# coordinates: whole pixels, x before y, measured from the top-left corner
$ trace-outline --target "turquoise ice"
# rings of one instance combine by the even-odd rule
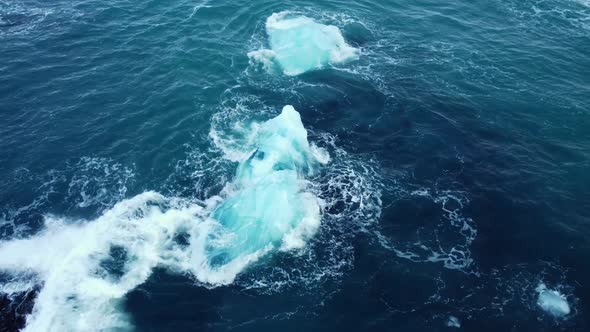
[[[303,126],[299,113],[291,106],[285,106],[280,115],[268,121],[258,128],[253,141],[254,150],[248,158],[239,164],[235,179],[229,189],[233,194],[213,211],[212,218],[219,223],[221,229],[209,238],[208,251],[209,263],[214,266],[224,265],[242,257],[275,248],[289,249],[303,246],[306,240],[314,234],[319,224],[319,208],[318,199],[306,189],[307,185],[305,177],[312,174],[319,163],[317,157],[307,140],[307,132]]]
[[[536,289],[538,294],[537,303],[540,308],[546,312],[556,317],[563,317],[568,315],[571,311],[569,304],[566,297],[557,290],[552,290],[547,288],[545,284],[541,283]]]
[[[249,57],[263,64],[266,69],[271,70],[276,62],[284,74],[294,76],[308,71],[322,68],[327,66],[341,63],[358,58],[359,51],[346,43],[339,28],[335,26],[317,23],[313,19],[303,16],[291,17],[288,12],[274,13],[267,19],[266,26],[270,50],[261,50],[248,53]]]

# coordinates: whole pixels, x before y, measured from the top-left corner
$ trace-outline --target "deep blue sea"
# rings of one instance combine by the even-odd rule
[[[590,331],[590,2],[586,0],[398,0],[394,1],[140,0],[0,0],[0,331],[54,332],[139,331]]]

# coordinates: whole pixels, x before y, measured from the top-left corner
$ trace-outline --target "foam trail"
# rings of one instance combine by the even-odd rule
[[[54,217],[46,217],[44,230],[30,238],[13,240],[0,243],[0,271],[13,275],[9,283],[0,285],[0,292],[7,294],[23,292],[41,285],[32,313],[28,317],[24,331],[125,331],[133,328],[128,316],[120,308],[125,295],[148,279],[155,267],[162,267],[174,272],[192,275],[201,282],[213,285],[229,284],[251,263],[273,250],[288,250],[302,247],[318,228],[320,219],[319,199],[306,190],[305,176],[312,174],[319,162],[316,152],[307,141],[307,133],[297,112],[290,106],[286,106],[280,115],[259,126],[254,136],[252,156],[241,161],[234,181],[227,185],[222,197],[215,197],[201,204],[190,203],[176,198],[169,198],[155,192],[146,192],[118,203],[95,220],[87,222],[74,222]]]
[[[264,49],[247,53],[251,61],[261,63],[267,71],[272,71],[275,63],[279,65],[285,75],[294,76],[312,70],[323,68],[327,66],[343,63],[358,58],[359,50],[347,44],[339,28],[335,26],[317,23],[313,19],[303,16],[291,17],[288,12],[273,13],[266,21],[266,29],[271,50]]]

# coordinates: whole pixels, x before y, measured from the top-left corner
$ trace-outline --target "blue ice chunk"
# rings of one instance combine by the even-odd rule
[[[280,115],[268,121],[261,126],[256,134],[255,143],[256,148],[249,157],[238,166],[232,190],[236,191],[212,212],[212,218],[218,221],[223,229],[221,234],[215,234],[209,247],[209,260],[212,265],[224,265],[240,256],[251,254],[269,247],[298,247],[314,232],[319,223],[319,209],[317,198],[305,190],[304,176],[311,174],[318,163],[307,140],[307,132],[303,126],[299,114],[290,106],[285,106]]]
[[[359,50],[347,44],[339,28],[335,26],[317,23],[313,19],[303,16],[292,17],[288,12],[273,13],[267,20],[266,29],[271,50],[261,50],[248,53],[249,57],[264,65],[267,70],[271,70],[275,62],[279,64],[284,74],[292,76],[301,74],[308,71],[323,68],[327,66],[346,62],[358,58]]]

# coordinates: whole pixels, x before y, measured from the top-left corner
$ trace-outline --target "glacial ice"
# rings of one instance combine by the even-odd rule
[[[248,55],[250,59],[262,64],[265,69],[270,70],[274,62],[278,63],[285,75],[294,76],[312,70],[357,59],[359,55],[359,50],[347,44],[339,28],[335,26],[317,23],[313,19],[303,16],[291,16],[289,12],[273,13],[266,21],[266,29],[271,50],[252,51]]]
[[[556,317],[563,317],[569,314],[571,310],[568,302],[565,296],[556,290],[552,290],[547,288],[545,284],[541,283],[536,289],[538,293],[537,303],[540,308],[546,312]]]
[[[305,191],[304,177],[312,173],[318,162],[307,140],[307,133],[303,126],[299,115],[292,106],[285,106],[280,115],[264,123],[259,129],[254,139],[255,150],[251,153],[250,157],[239,165],[235,179],[230,188],[234,193],[212,212],[212,218],[220,222],[223,228],[223,232],[231,237],[231,241],[221,241],[222,245],[209,245],[212,264],[224,264],[244,254],[251,254],[268,248],[277,247],[288,249],[302,247],[307,239],[315,232],[319,225],[319,206],[317,198],[312,194]],[[217,238],[213,242],[220,242]]]

